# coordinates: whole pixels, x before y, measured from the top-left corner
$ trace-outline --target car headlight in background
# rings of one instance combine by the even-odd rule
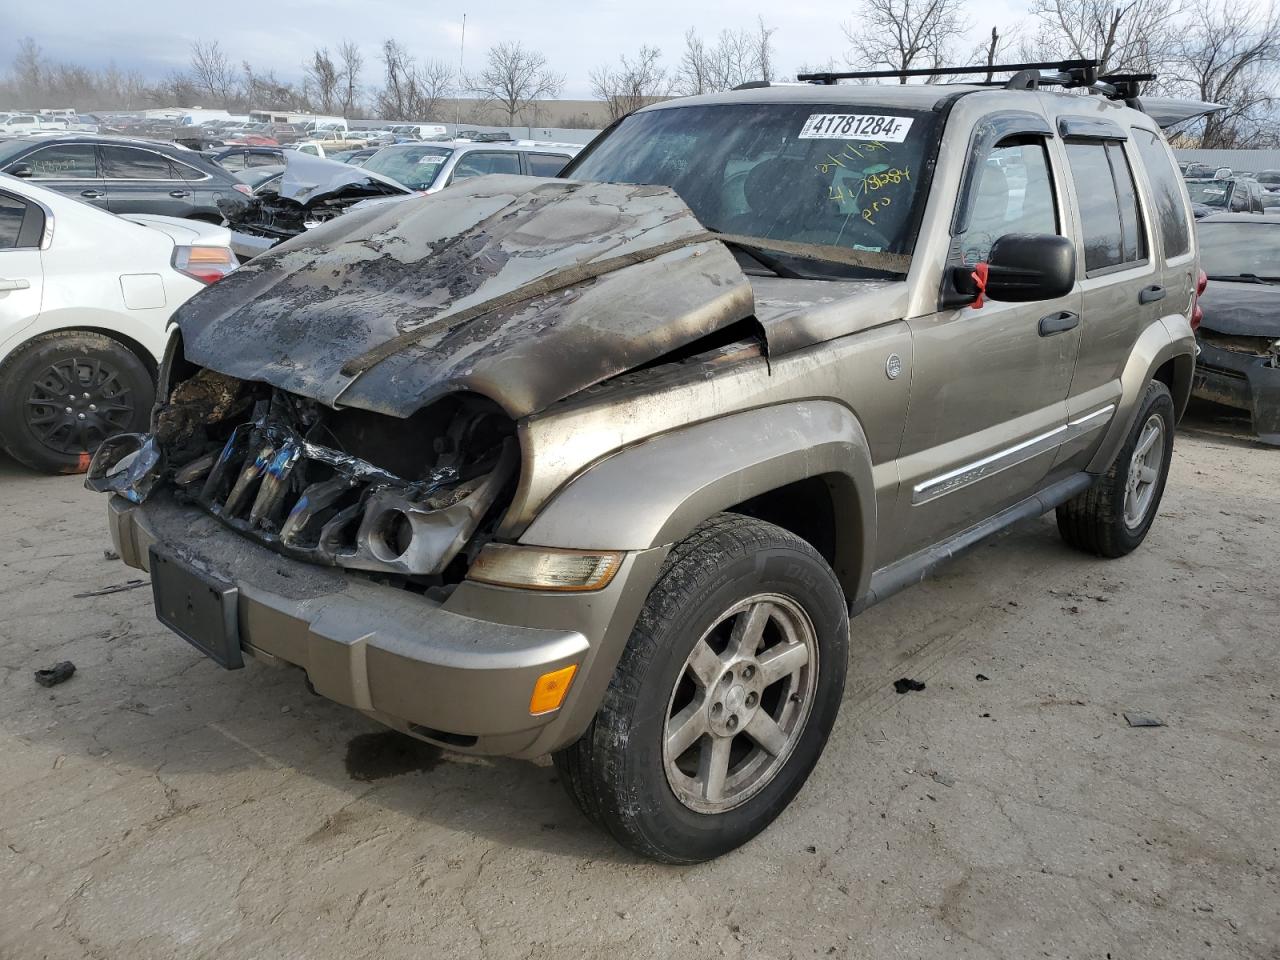
[[[623,553],[607,551],[588,551],[495,544],[489,544],[483,548],[468,571],[467,578],[477,582],[522,589],[568,592],[583,592],[603,589],[611,581],[621,565]]]

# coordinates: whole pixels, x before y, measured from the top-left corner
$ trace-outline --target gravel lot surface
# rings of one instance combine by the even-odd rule
[[[83,491],[78,478],[38,478],[0,457],[0,773],[0,957],[262,960],[277,958],[791,958],[1280,958],[1280,453],[1194,424],[1179,436],[1165,506],[1144,548],[1119,562],[1088,559],[1061,546],[1051,517],[1026,523],[854,621],[847,699],[824,758],[793,806],[757,841],[715,863],[681,870],[634,860],[588,826],[563,795],[550,765],[444,756],[309,694],[294,673],[254,666],[226,673],[161,628],[152,617],[149,586],[92,596],[143,575],[105,557],[104,499]],[[78,672],[51,690],[35,684],[32,672],[69,658]],[[1125,712],[1163,719],[1165,727],[1131,728]],[[896,695],[894,679],[924,680],[925,691]]]

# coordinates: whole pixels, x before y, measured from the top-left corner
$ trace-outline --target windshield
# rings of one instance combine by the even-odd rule
[[[453,150],[430,146],[386,147],[372,156],[363,165],[364,169],[387,176],[413,190],[428,190]]]
[[[758,103],[664,108],[631,115],[561,174],[571,179],[667,185],[675,190],[705,226],[724,233],[858,251],[909,255],[914,245],[918,208],[927,192],[927,167],[932,156],[936,114],[878,106]],[[849,276],[864,268],[843,266],[839,275]]]
[[[1202,267],[1210,277],[1231,277],[1249,274],[1262,278],[1280,279],[1280,222],[1259,219],[1259,223],[1237,222],[1201,223],[1197,225],[1197,235]]]
[[[1187,186],[1191,201],[1208,206],[1226,208],[1228,194],[1232,185],[1230,181],[1214,180],[1203,182],[1188,182]]]

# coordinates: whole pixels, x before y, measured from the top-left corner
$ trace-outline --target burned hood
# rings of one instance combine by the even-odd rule
[[[599,381],[639,366],[752,315],[752,289],[729,250],[709,236],[676,192],[664,187],[590,183],[512,176],[473,179],[437,194],[353,211],[281,244],[192,299],[177,314],[188,360],[243,379],[262,381],[335,407],[351,406],[404,417],[447,392],[472,391],[492,398],[514,417],[527,415]]]
[[[1280,284],[1253,283],[1212,280],[1198,301],[1203,310],[1202,328],[1223,334],[1280,338]]]

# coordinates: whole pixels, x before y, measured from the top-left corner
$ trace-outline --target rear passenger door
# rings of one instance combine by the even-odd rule
[[[168,157],[147,149],[118,145],[101,145],[101,151],[108,196],[108,208],[114,213],[145,213],[187,218],[194,209],[192,187],[179,177]]]
[[[40,247],[44,237],[46,225],[45,213],[38,204],[8,191],[0,190],[0,345],[5,345],[17,333],[37,318],[41,308],[44,281]]]
[[[1063,117],[1059,123],[1077,211],[1083,262],[1078,265],[1083,296],[1080,346],[1068,403],[1068,419],[1076,425],[1072,440],[1060,450],[1058,466],[1084,467],[1101,441],[1121,396],[1121,373],[1141,332],[1161,315],[1167,294],[1158,251],[1153,251],[1149,226],[1139,199],[1134,169],[1138,162],[1127,131],[1109,120]]]

